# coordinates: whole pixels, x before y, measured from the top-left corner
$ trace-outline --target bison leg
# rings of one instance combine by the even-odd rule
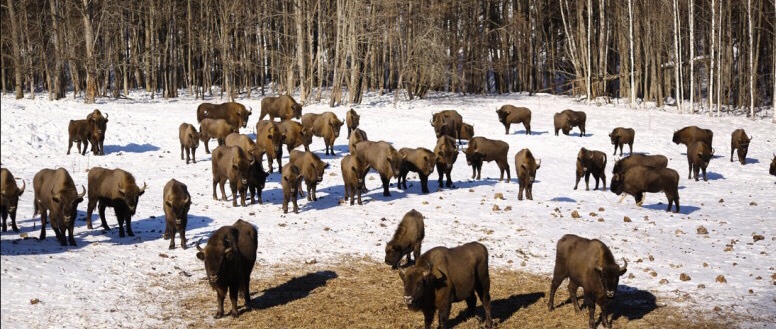
[[[77,246],[75,241],[74,238],[74,223],[72,222],[70,223],[69,224],[67,230],[68,238],[68,242],[70,246]],[[64,235],[64,230],[63,233]]]
[[[430,307],[426,309],[423,309],[424,319],[424,328],[426,329],[430,329],[432,324],[435,311],[434,307]]]
[[[633,143],[629,143],[628,146],[629,144],[629,155],[630,155],[634,154],[632,153],[632,149]]]
[[[584,136],[586,133],[585,128],[585,124],[583,124],[579,125],[579,127],[581,132],[580,136]]]
[[[504,123],[505,129],[505,134],[508,135],[509,133],[511,123],[507,122]]]
[[[125,237],[125,232],[124,227],[125,217],[124,217],[122,212],[120,211],[118,205],[114,207],[116,217],[117,217],[119,229],[119,237],[121,238]]]
[[[567,276],[563,269],[557,266],[556,266],[554,270],[553,280],[552,278],[551,284],[548,303],[548,310],[553,311],[555,307],[554,302],[554,297],[557,289]],[[558,262],[556,259],[556,263]]]
[[[221,201],[227,201],[227,197],[225,193],[225,189],[226,179],[221,179],[219,182],[219,186],[221,193]]]
[[[453,187],[453,185],[451,177],[451,170],[446,170],[445,173],[446,177],[446,181],[445,186],[449,188]]]
[[[385,174],[380,174],[381,182],[382,180],[383,190],[383,196],[388,197],[392,196],[391,195],[389,191],[390,178],[384,175]]]
[[[574,190],[577,190],[578,189],[578,185],[582,176],[578,171],[576,174],[576,182],[574,188]]]
[[[477,296],[473,293],[465,300],[467,305],[466,313],[466,317],[469,318],[475,316],[475,312]]]
[[[92,224],[92,215],[97,202],[97,198],[90,198],[88,199],[87,210],[87,214],[86,218],[87,222],[87,228],[89,229],[93,229]]]
[[[125,220],[127,235],[132,237],[135,236],[132,229],[131,222],[131,215],[126,215]]]
[[[73,145],[73,141],[70,137],[68,141],[68,146],[67,155],[70,155],[72,146]]]
[[[703,179],[704,181],[708,181],[706,171],[706,167],[701,167],[702,175],[703,175]]]
[[[209,144],[209,138],[205,138],[203,141],[204,146],[206,154],[211,154],[208,144]]]
[[[178,231],[178,233],[180,237],[180,244],[182,249],[187,249],[187,240],[185,236],[185,227],[181,227]]]
[[[692,160],[688,160],[688,179],[692,179],[692,175],[693,165],[691,161]]]
[[[428,184],[428,176],[423,174],[419,174],[421,185],[422,193],[429,193]],[[405,185],[406,183],[406,176],[405,178]]]
[[[576,313],[581,311],[581,309],[579,305],[577,296],[578,286],[573,280],[569,280],[568,286],[568,290],[570,298],[570,300],[574,307]]]
[[[594,329],[596,328],[595,313],[595,303],[593,299],[592,294],[587,294],[589,293],[585,292],[584,297],[584,303],[587,305],[589,314],[589,328]]]
[[[533,200],[532,193],[532,183],[528,183],[527,185],[526,183],[526,187],[527,199],[529,200]]]
[[[317,183],[313,183],[312,185],[312,189],[313,201],[317,201],[318,200],[317,195]]]
[[[164,235],[164,239],[170,239],[170,243],[168,247],[169,250],[175,249],[175,237],[176,231],[174,227],[174,224],[169,220],[168,219],[166,226],[165,234]]]
[[[196,154],[196,148],[189,148],[191,155],[191,159],[194,164],[196,164],[196,157],[195,152]]]
[[[730,162],[734,162],[733,158],[734,150],[735,150],[732,146],[731,148],[730,157]],[[740,155],[739,153],[739,157],[740,159]]]
[[[524,121],[523,124],[526,131],[526,135],[531,135],[531,129],[530,122],[526,121]]]
[[[589,191],[589,179],[591,174],[589,171],[585,173],[585,179],[586,191]],[[597,181],[596,182],[597,184]]]
[[[438,314],[438,328],[446,328],[446,324],[449,318],[450,313],[451,309],[451,303],[449,302],[445,302],[439,307]]]
[[[107,206],[104,202],[99,202],[98,207],[98,213],[101,221],[101,225],[103,229],[107,230],[111,230],[107,223],[105,215],[105,210]]]
[[[311,183],[307,183],[306,181],[307,195],[307,200],[309,201],[318,200],[314,198],[313,197],[313,186]],[[303,190],[299,189],[300,192]]]
[[[237,184],[231,180],[229,180],[229,184],[232,197],[233,201],[233,207],[237,207],[237,201],[238,195]]]
[[[298,199],[296,195],[295,194],[292,198],[293,207],[293,211],[296,215],[298,212],[298,206],[297,201]]]
[[[216,289],[217,291],[217,296],[218,306],[217,311],[214,317],[214,318],[218,319],[224,315],[224,310],[223,306],[226,295],[226,289],[220,287]]]
[[[287,214],[288,210],[289,197],[285,192],[283,198],[283,202],[282,209],[284,214]]]
[[[41,208],[43,207],[37,207],[40,209],[41,221],[41,232],[39,238],[39,240],[45,240],[46,236],[46,232],[47,216],[47,209]]]
[[[518,182],[519,185],[518,200],[523,200],[523,194],[525,187],[525,183],[524,183],[521,181]]]
[[[239,315],[237,304],[238,298],[238,284],[234,283],[232,283],[229,287],[229,294],[231,305],[231,309],[230,313],[232,317],[237,318]]]
[[[8,212],[7,210],[3,208],[1,211],[2,221],[2,232],[7,232],[7,226],[6,221],[8,217]]]
[[[639,192],[634,194],[634,198],[637,205],[637,206],[641,207],[645,198],[643,192]]]

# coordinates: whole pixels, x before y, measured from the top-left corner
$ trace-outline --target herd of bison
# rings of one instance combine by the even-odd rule
[[[202,104],[196,109],[199,128],[187,123],[180,124],[181,161],[196,163],[196,152],[201,140],[207,153],[211,154],[213,199],[218,200],[217,185],[221,192],[220,200],[227,201],[224,185],[228,180],[234,207],[238,196],[243,207],[249,190],[251,203],[263,201],[261,195],[267,176],[275,171],[272,163],[277,162],[283,194],[282,211],[287,214],[289,201],[293,206],[292,212],[298,212],[297,198],[306,196],[300,185],[305,182],[308,202],[317,200],[316,190],[328,165],[308,148],[314,136],[324,138],[326,155],[334,155],[334,142],[339,136],[343,122],[332,112],[302,114],[302,106],[288,96],[263,98],[255,140],[240,133],[252,112],[240,103]],[[399,189],[407,189],[406,178],[409,171],[418,173],[423,193],[429,193],[428,177],[437,169],[439,188],[452,186],[451,172],[464,139],[468,145],[462,151],[472,171],[472,179],[479,179],[483,162],[495,161],[500,171],[500,180],[511,181],[507,142],[474,136],[474,126],[464,123],[459,112],[448,110],[433,114],[430,122],[437,136],[434,151],[423,147],[395,149],[389,142],[368,140],[366,132],[358,128],[360,117],[352,108],[345,116],[349,153],[340,160],[346,201],[362,203],[360,194],[366,190],[364,179],[370,169],[376,170],[381,178],[384,196],[389,196],[389,180],[397,177]],[[485,310],[485,327],[491,327],[488,252],[483,244],[472,242],[453,248],[437,247],[420,254],[424,235],[423,214],[412,210],[405,215],[385,249],[385,262],[396,270],[405,256],[407,261],[399,273],[404,285],[404,299],[409,309],[423,312],[425,327],[429,328],[437,311],[439,328],[444,328],[453,302],[466,301],[468,314],[473,314],[478,295]],[[88,171],[88,189],[82,186],[80,194],[67,169],[42,169],[33,177],[34,215],[40,214],[42,227],[39,239],[45,240],[47,221],[61,244],[75,246],[73,231],[78,205],[87,196],[87,228],[92,229],[92,214],[97,206],[102,228],[110,230],[105,218],[106,206],[114,209],[119,225],[119,237],[134,236],[130,221],[147,186],[139,187],[131,173],[123,170],[94,167]],[[575,310],[580,311],[576,293],[579,286],[584,290],[584,305],[588,306],[590,327],[595,328],[595,305],[602,307],[601,320],[605,327],[612,327],[607,315],[607,302],[614,297],[620,276],[627,271],[627,263],[617,265],[611,251],[599,240],[566,235],[557,242],[556,259],[548,306],[552,311],[556,289],[564,279],[569,278],[568,290]],[[256,260],[257,231],[253,224],[240,220],[213,232],[204,248],[197,243],[197,257],[203,260],[209,283],[217,292],[218,307],[216,317],[224,316],[224,301],[228,290],[231,303],[230,315],[237,317],[238,292],[243,295],[249,308],[249,279]],[[627,144],[631,155],[615,162],[609,189],[619,195],[631,194],[640,206],[646,192],[664,192],[668,200],[668,210],[679,211],[679,174],[668,166],[666,156],[632,154],[635,130],[618,126],[609,134],[615,154]],[[184,183],[171,179],[163,188],[166,223],[164,238],[170,240],[169,249],[175,248],[175,234],[179,235],[181,248],[186,248],[185,228],[192,199]],[[687,146],[688,178],[698,180],[699,171],[705,181],[707,167],[714,154],[712,130],[691,126],[674,132],[673,142]],[[108,116],[95,109],[83,120],[71,120],[68,127],[68,155],[75,141],[80,154],[86,154],[89,144],[94,155],[102,155]],[[606,152],[581,148],[577,154],[575,190],[584,175],[587,191],[591,174],[598,190],[600,181],[606,190]],[[23,180],[20,189],[12,172],[2,167],[0,174],[2,193],[2,231],[7,232],[6,218],[10,217],[12,230],[19,231],[15,221],[18,198],[27,188]],[[541,164],[526,147],[515,154],[514,163],[519,187],[518,200],[532,200],[533,181]],[[531,135],[531,110],[505,104],[495,113],[509,135],[511,124],[523,124],[526,134]],[[586,114],[579,111],[565,110],[554,115],[554,131],[567,135],[576,126],[581,137],[585,135]],[[735,151],[739,162],[744,165],[751,138],[741,128],[732,133],[730,162]],[[770,165],[770,175],[776,175],[776,154]],[[283,145],[289,153],[288,163],[282,164]],[[208,143],[216,138],[218,145],[211,153]],[[268,170],[264,170],[263,159],[266,154]]]

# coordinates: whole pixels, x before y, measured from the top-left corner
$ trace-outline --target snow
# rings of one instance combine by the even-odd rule
[[[241,218],[259,227],[259,257],[253,279],[267,275],[266,267],[306,262],[335,263],[346,255],[365,256],[381,262],[385,245],[404,213],[414,208],[427,216],[424,250],[439,245],[452,246],[476,240],[489,247],[492,267],[522,270],[551,276],[556,242],[565,233],[604,240],[617,258],[629,260],[629,273],[620,280],[621,285],[649,291],[667,302],[710,313],[715,306],[748,318],[747,327],[776,322],[774,277],[776,262],[776,177],[768,176],[768,167],[776,145],[776,133],[769,119],[753,120],[732,116],[713,118],[651,108],[631,111],[623,104],[587,105],[567,97],[548,95],[463,96],[437,93],[426,99],[392,103],[393,95],[366,95],[364,104],[355,106],[370,140],[386,140],[400,147],[433,147],[436,139],[428,122],[433,112],[455,108],[480,136],[508,141],[511,182],[499,182],[496,163],[484,163],[481,181],[473,181],[464,156],[460,155],[453,170],[454,189],[437,190],[435,171],[430,180],[431,194],[421,195],[417,175],[409,174],[409,191],[391,188],[392,197],[383,197],[378,175],[370,172],[363,206],[342,204],[341,157],[347,153],[346,127],[336,142],[337,156],[325,156],[322,138],[315,138],[311,149],[330,165],[318,190],[319,201],[309,202],[300,198],[300,214],[282,214],[279,173],[271,174],[263,194],[264,204],[233,208],[230,203],[212,200],[210,157],[200,145],[196,164],[187,165],[179,158],[178,126],[183,122],[196,124],[195,108],[203,101],[184,96],[177,99],[152,99],[139,91],[125,100],[100,100],[100,104],[84,105],[81,98],[51,102],[43,98],[18,100],[3,95],[0,160],[17,178],[24,179],[28,187],[20,199],[17,220],[25,239],[13,232],[2,233],[0,242],[2,326],[7,328],[92,327],[138,328],[187,325],[187,320],[168,315],[177,300],[194,291],[208,291],[202,263],[195,257],[194,243],[219,228]],[[74,233],[78,247],[60,247],[49,226],[46,241],[36,241],[40,231],[40,217],[33,218],[32,178],[39,169],[61,167],[69,170],[77,186],[86,185],[88,169],[96,166],[125,169],[148,186],[132,222],[136,237],[118,238],[117,221],[110,208],[106,216],[112,231],[85,228],[85,202],[81,203]],[[623,201],[609,191],[573,190],[576,154],[581,146],[608,153],[607,188],[614,159],[608,133],[617,125],[636,129],[634,151],[667,155],[670,167],[680,172],[681,214],[666,213],[664,194],[647,194],[643,208],[637,207],[630,196]],[[171,177],[187,184],[193,198],[187,234],[189,249],[167,250],[169,241],[161,239],[163,227],[162,188]],[[690,124],[714,130],[717,155],[709,167],[709,182],[688,180],[685,147],[671,142],[672,132]],[[84,118],[94,107],[109,115],[104,156],[66,154],[68,120]],[[527,147],[542,161],[534,188],[534,201],[518,201],[513,155]],[[567,108],[587,111],[587,136],[554,136],[552,114]],[[507,103],[532,109],[532,136],[523,135],[523,125],[513,125],[508,136],[497,119],[495,109]],[[746,166],[729,161],[729,136],[735,128],[743,128],[753,137]],[[304,113],[331,111],[343,120],[349,106],[330,108],[324,102],[305,105]],[[253,137],[260,97],[239,100],[255,110],[243,132]],[[188,285],[187,291],[171,291],[166,288],[172,280]],[[201,306],[205,312],[213,311],[216,303]],[[708,235],[695,233],[700,225],[708,229]],[[717,275],[724,275],[728,283],[716,283]],[[691,281],[680,281],[681,272],[691,276]],[[764,240],[753,242],[753,234],[764,235]],[[493,198],[501,192],[505,200]],[[572,218],[574,209],[582,216]]]

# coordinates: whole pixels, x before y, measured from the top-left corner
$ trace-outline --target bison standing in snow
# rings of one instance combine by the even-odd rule
[[[678,190],[679,176],[675,170],[668,168],[655,169],[651,167],[636,166],[621,174],[617,173],[613,175],[610,186],[610,191],[618,195],[626,193],[635,197],[637,205],[641,206],[644,200],[644,193],[647,192],[653,193],[664,192],[668,200],[668,206],[666,211],[671,211],[672,204],[676,203],[676,212],[680,211]]]
[[[198,147],[200,138],[199,134],[194,126],[190,124],[186,123],[182,123],[179,127],[179,138],[181,146],[181,160],[184,160],[184,150],[186,155],[185,160],[187,165],[191,161],[196,164],[196,158],[195,154]]]
[[[69,245],[76,246],[73,234],[74,224],[76,217],[78,204],[81,203],[86,192],[85,188],[82,185],[82,192],[78,193],[72,178],[68,172],[63,167],[55,170],[51,169],[42,169],[33,177],[34,199],[34,211],[33,218],[38,212],[41,216],[41,231],[39,239],[44,240],[46,236],[46,227],[47,221],[51,221],[51,226],[55,233],[57,238],[62,246]]]
[[[236,102],[228,102],[220,104],[203,103],[198,106],[197,111],[197,121],[200,122],[206,118],[215,119],[223,119],[232,126],[237,128],[242,127],[247,127],[248,118],[253,112],[247,109],[246,109],[244,105]]]
[[[424,216],[419,212],[413,209],[406,213],[396,230],[392,239],[386,244],[385,251],[385,263],[392,266],[393,269],[397,269],[401,260],[406,254],[407,262],[408,266],[412,260],[410,256],[412,253],[416,261],[420,258],[421,252],[422,241],[425,235],[424,222]]]
[[[624,144],[629,146],[630,154],[632,154],[632,148],[634,140],[635,134],[635,130],[631,128],[618,127],[613,129],[613,130],[609,135],[611,142],[614,146],[614,151],[613,155],[616,155],[618,146],[620,149],[620,156],[622,156]]]
[[[520,151],[516,154],[514,159],[515,163],[516,173],[518,179],[519,187],[518,200],[523,200],[523,193],[525,189],[527,200],[533,200],[532,195],[532,186],[535,179],[536,171],[541,167],[541,159],[537,162],[532,153],[529,149],[525,148]]]
[[[191,203],[191,197],[185,184],[173,179],[172,179],[165,184],[163,191],[163,207],[165,215],[166,227],[164,235],[164,239],[170,239],[169,249],[175,249],[175,235],[178,234],[180,238],[180,245],[182,249],[186,249],[186,242],[185,233],[188,217],[188,213]]]
[[[128,236],[134,236],[131,226],[131,217],[135,215],[140,196],[144,194],[147,185],[144,183],[143,188],[138,187],[132,174],[121,169],[107,169],[99,167],[93,167],[88,174],[88,194],[87,215],[87,228],[93,229],[91,218],[93,212],[99,201],[98,211],[103,229],[110,230],[105,217],[105,211],[106,207],[113,207],[118,221],[120,238],[125,236],[124,225],[126,222],[126,231]]]
[[[11,227],[14,232],[20,232],[16,224],[16,216],[18,201],[19,197],[23,194],[26,187],[26,183],[23,180],[21,190],[17,185],[14,177],[10,171],[5,168],[0,168],[0,212],[2,216],[2,232],[7,232],[7,226],[6,222],[9,215],[11,219]]]
[[[752,137],[747,135],[744,129],[737,129],[732,133],[731,140],[731,144],[730,161],[733,162],[733,155],[734,151],[738,152],[737,156],[738,156],[739,161],[742,165],[746,165],[746,156],[748,152],[748,148]]]
[[[525,129],[525,135],[531,135],[531,118],[532,114],[529,108],[521,107],[516,107],[512,105],[504,105],[496,111],[500,122],[504,125],[505,129],[505,134],[509,134],[510,126],[513,123],[517,124],[522,123]]]
[[[292,119],[290,118],[300,119],[302,115],[302,106],[295,101],[291,96],[285,95],[274,97],[270,96],[262,98],[261,105],[261,111],[259,120],[263,120],[266,115],[269,115],[269,120],[273,121],[276,116],[282,121]]]
[[[578,153],[576,164],[576,183],[574,189],[575,191],[578,187],[578,183],[583,175],[585,179],[586,190],[589,190],[589,178],[592,173],[596,184],[594,190],[597,190],[599,185],[599,177],[603,183],[603,190],[606,190],[606,182],[605,169],[607,161],[606,155],[604,152],[592,150],[588,150],[583,147]]]

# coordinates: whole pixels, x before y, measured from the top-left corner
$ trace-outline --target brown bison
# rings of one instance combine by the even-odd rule
[[[318,184],[322,182],[324,175],[324,168],[328,165],[312,152],[305,152],[296,150],[292,150],[289,156],[289,161],[299,168],[301,174],[307,187],[307,201],[317,201],[318,199],[316,193]],[[302,190],[299,190],[300,196],[304,196]]]
[[[399,272],[404,286],[404,299],[410,311],[423,311],[425,328],[430,328],[434,318],[434,314],[438,309],[438,328],[446,328],[446,323],[449,318],[452,303],[466,300],[467,306],[467,316],[473,316],[476,304],[475,292],[482,302],[485,313],[485,327],[489,329],[492,325],[491,313],[490,282],[488,263],[488,252],[485,246],[477,242],[471,242],[454,248],[436,247],[429,250],[416,259],[415,265]]]
[[[694,142],[699,140],[704,142],[710,147],[712,147],[713,135],[713,131],[706,129],[700,128],[696,126],[688,126],[674,132],[672,140],[675,144],[683,144],[688,146]]]
[[[22,179],[22,187],[19,189],[11,172],[5,168],[0,168],[0,212],[2,216],[2,232],[7,232],[7,226],[6,221],[10,214],[11,225],[13,232],[19,232],[16,222],[16,216],[18,201],[19,197],[23,194],[26,188],[26,184]]]
[[[219,185],[222,197],[221,201],[227,201],[224,186],[228,179],[233,199],[233,207],[237,207],[237,193],[239,189],[241,206],[246,206],[245,201],[248,184],[248,180],[249,172],[255,161],[239,147],[231,147],[223,145],[216,148],[213,152],[211,159],[213,180],[212,179],[213,193],[213,199],[218,200],[216,192],[216,186]]]
[[[613,167],[612,174],[624,174],[629,169],[635,166],[642,166],[651,167],[655,169],[667,168],[668,158],[662,155],[654,155],[632,154],[616,161]]]
[[[165,184],[163,191],[163,205],[166,221],[166,227],[164,235],[164,239],[170,239],[169,249],[175,249],[175,235],[178,234],[180,238],[180,245],[182,249],[186,249],[186,244],[185,231],[187,226],[188,214],[191,203],[191,196],[188,191],[186,185],[174,179],[172,179]]]
[[[70,245],[76,246],[73,234],[74,224],[76,217],[78,204],[82,202],[83,198],[86,193],[86,189],[82,186],[82,192],[79,194],[76,189],[74,182],[67,170],[60,168],[55,170],[51,169],[42,169],[33,177],[34,199],[34,211],[33,218],[38,212],[41,216],[41,231],[39,239],[44,240],[46,236],[46,223],[50,220],[51,226],[55,233],[57,238],[62,246]]]
[[[703,180],[707,182],[707,177],[706,173],[707,167],[715,152],[709,145],[702,141],[696,141],[687,146],[688,172],[688,179],[693,178],[693,173],[695,181],[698,181],[698,172],[702,170]]]
[[[302,180],[302,174],[297,166],[295,166],[293,162],[290,162],[281,168],[281,185],[283,193],[283,203],[282,207],[284,214],[288,212],[288,204],[290,200],[293,204],[293,212],[298,214],[298,209],[297,200],[299,188]]]
[[[238,126],[233,126],[223,119],[212,119],[206,118],[201,121],[200,126],[200,137],[204,145],[206,153],[210,155],[209,142],[211,138],[217,139],[218,145],[224,145],[227,136],[232,133],[238,133],[239,131]]]
[[[95,208],[99,201],[98,211],[101,221],[102,228],[106,230],[110,230],[105,217],[105,211],[106,207],[113,207],[117,218],[119,226],[119,237],[125,237],[124,226],[126,222],[126,231],[128,236],[134,236],[131,226],[131,217],[135,215],[137,206],[139,201],[139,197],[143,195],[147,186],[145,182],[142,188],[138,187],[132,174],[121,169],[107,169],[99,167],[93,167],[88,174],[88,193],[87,216],[87,228],[93,229],[91,218]]]
[[[354,145],[359,142],[363,141],[368,140],[367,133],[360,129],[361,128],[357,128],[352,131],[352,133],[349,138],[349,151],[352,155],[354,152]]]
[[[747,135],[744,129],[737,129],[732,133],[731,140],[731,152],[730,161],[733,162],[733,155],[734,151],[737,151],[739,161],[742,165],[746,165],[746,156],[748,152],[748,149],[750,142],[753,138]]]
[[[425,235],[424,222],[424,216],[419,212],[413,209],[406,213],[397,228],[391,240],[386,244],[385,251],[385,263],[392,266],[393,269],[397,269],[402,258],[406,255],[407,261],[405,266],[410,266],[412,253],[416,261],[420,258],[421,252],[422,241]]]
[[[236,147],[240,148],[251,157],[251,161],[256,161],[261,163],[263,152],[252,139],[248,136],[243,134],[235,133],[231,133],[226,137],[224,145],[229,146]]]
[[[422,193],[429,193],[428,184],[428,176],[433,173],[436,162],[435,156],[433,152],[425,148],[420,147],[415,149],[409,148],[400,148],[399,153],[403,159],[400,170],[397,187],[400,189],[407,189],[406,180],[407,175],[410,171],[418,173],[421,184]]]
[[[248,189],[250,193],[251,204],[255,204],[255,199],[257,196],[259,204],[263,204],[262,196],[262,192],[265,186],[266,180],[268,175],[261,166],[261,157],[259,160],[254,162],[251,166],[249,170],[247,179]]]
[[[460,134],[461,139],[469,141],[470,140],[475,136],[474,129],[473,125],[466,123],[462,123]]]
[[[291,120],[284,120],[277,124],[277,125],[282,135],[282,141],[286,144],[288,152],[298,147],[303,145],[305,151],[310,151],[309,146],[312,142],[313,133],[312,132],[304,128],[301,123]]]
[[[525,135],[531,135],[531,119],[532,113],[530,109],[523,107],[516,107],[512,105],[504,105],[496,111],[499,121],[504,125],[505,129],[505,134],[509,134],[510,126],[513,123],[517,124],[522,123],[525,129]]]
[[[239,316],[237,305],[238,293],[242,293],[246,307],[250,307],[250,276],[256,261],[257,249],[257,231],[254,225],[240,219],[230,226],[224,226],[215,231],[209,238],[205,248],[200,247],[201,239],[196,246],[198,250],[196,257],[204,262],[207,278],[210,285],[217,293],[218,308],[214,318],[221,318],[224,314],[224,301],[228,290],[232,307],[230,313],[235,318]]]
[[[635,130],[631,128],[618,127],[613,129],[613,130],[609,135],[611,142],[614,146],[614,151],[613,155],[616,155],[618,146],[620,149],[620,156],[622,156],[623,150],[624,145],[628,144],[630,151],[631,156],[632,154],[632,148],[634,140],[635,134]]]
[[[579,111],[575,111],[569,109],[556,113],[554,117],[555,133],[556,137],[558,134],[558,130],[562,130],[564,135],[569,135],[570,131],[575,127],[579,127],[580,131],[580,137],[585,135],[586,116],[585,112]]]
[[[181,146],[181,160],[185,159],[184,158],[184,150],[186,154],[185,160],[187,165],[191,161],[196,164],[196,158],[195,154],[197,149],[199,145],[200,138],[199,134],[194,126],[190,124],[186,123],[182,123],[179,127],[179,138]]]
[[[339,136],[342,123],[333,112],[325,112],[321,114],[308,113],[302,116],[301,122],[304,128],[311,132],[315,136],[324,138],[326,153],[328,156],[331,149],[331,155],[335,155],[334,148],[334,141]]]
[[[523,200],[523,192],[525,191],[528,200],[533,200],[532,195],[532,186],[535,180],[536,171],[541,167],[541,159],[537,162],[532,153],[529,149],[524,148],[515,155],[515,163],[516,173],[519,185],[518,200]]]
[[[769,174],[776,176],[776,154],[774,154],[774,157],[770,165],[769,172]]]
[[[401,169],[402,157],[389,143],[382,141],[375,142],[371,141],[362,141],[355,145],[356,149],[354,153],[369,168],[375,169],[379,173],[383,186],[383,196],[391,196],[389,189],[389,184],[392,177],[398,178]],[[369,169],[365,169],[362,176],[365,176]]]
[[[281,168],[282,164],[282,145],[284,141],[282,132],[279,127],[278,124],[273,121],[261,120],[256,124],[256,143],[263,154],[267,154],[268,165],[270,174],[274,172],[273,161],[277,159],[278,168]],[[263,161],[260,157],[258,161]]]
[[[462,125],[463,123],[461,115],[455,110],[445,110],[434,114],[433,114],[430,122],[435,131],[437,138],[443,136],[449,136],[457,139],[459,144],[461,144],[461,138],[460,134]]]
[[[651,167],[637,166],[631,168],[623,174],[615,173],[612,178],[610,186],[611,191],[618,195],[625,193],[634,196],[638,206],[643,204],[645,192],[655,193],[664,192],[668,200],[668,207],[665,211],[671,211],[672,203],[676,203],[676,212],[680,212],[678,188],[679,176],[675,170],[668,168],[655,169]]]
[[[554,296],[558,287],[565,279],[569,278],[568,288],[572,305],[577,313],[581,310],[577,300],[577,289],[582,286],[584,293],[584,304],[589,308],[589,328],[596,328],[595,309],[596,303],[601,309],[601,316],[604,327],[612,328],[607,314],[608,302],[615,297],[619,282],[619,277],[627,272],[627,261],[623,260],[625,264],[621,267],[617,265],[609,248],[602,242],[596,239],[591,240],[571,234],[566,234],[557,243],[555,266],[550,291],[548,307],[551,312],[555,309]]]
[[[602,191],[606,191],[606,182],[605,169],[607,161],[606,155],[604,152],[592,150],[588,150],[583,147],[578,153],[576,164],[576,181],[574,189],[575,191],[578,187],[579,182],[583,175],[585,179],[586,190],[589,191],[589,180],[591,173],[593,176],[596,184],[594,190],[597,190],[599,186],[599,177],[604,185]]]
[[[346,125],[348,132],[348,133],[347,137],[350,138],[351,134],[351,132],[359,126],[360,122],[360,115],[355,111],[351,108],[346,113]]]
[[[105,155],[104,150],[104,142],[108,119],[108,113],[104,117],[99,109],[95,109],[95,110],[87,115],[86,120],[94,127],[92,133],[91,139],[92,145],[92,150],[94,155]]]
[[[435,146],[434,153],[436,161],[437,171],[439,176],[438,183],[439,188],[443,188],[443,179],[445,175],[447,179],[445,186],[448,187],[452,187],[451,173],[453,166],[457,159],[458,155],[458,149],[454,139],[448,136],[439,136]]]
[[[361,187],[364,185],[364,173],[366,166],[359,158],[354,155],[348,154],[341,161],[341,168],[345,191],[344,196],[344,200],[347,201],[350,197],[350,205],[353,205],[357,194],[358,200],[358,204],[362,205],[361,197],[362,189]]]
[[[472,178],[481,179],[481,170],[483,161],[490,162],[495,160],[500,170],[500,181],[504,180],[504,174],[506,171],[507,177],[506,183],[511,180],[511,175],[507,157],[509,146],[507,143],[499,140],[492,140],[482,137],[474,137],[469,142],[468,147],[464,151],[468,165],[472,166],[473,172]]]
[[[261,102],[261,111],[259,120],[263,120],[266,115],[269,115],[269,120],[273,121],[276,116],[282,121],[292,119],[290,118],[300,119],[302,115],[302,106],[295,101],[291,96],[285,95],[274,97],[264,97]]]
[[[85,155],[90,141],[93,140],[93,135],[95,130],[95,126],[91,124],[86,120],[70,120],[68,127],[68,149],[67,154],[70,154],[73,142],[76,142],[78,151],[81,155]],[[83,151],[81,147],[83,143]]]
[[[197,111],[197,121],[200,122],[206,118],[215,119],[223,119],[232,126],[237,128],[242,127],[247,127],[248,118],[252,114],[252,110],[247,110],[243,104],[232,102],[228,102],[220,104],[203,103],[198,106]]]

